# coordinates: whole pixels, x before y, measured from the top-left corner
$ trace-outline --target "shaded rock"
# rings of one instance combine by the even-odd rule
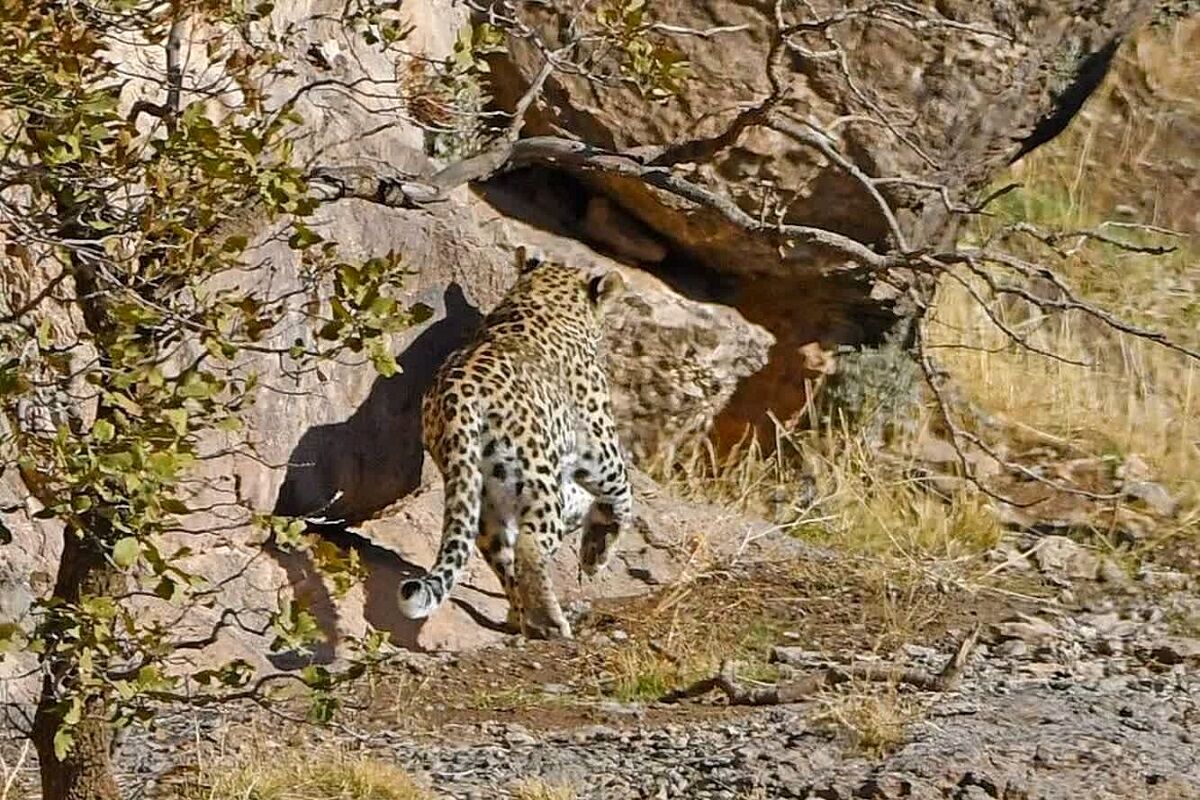
[[[1148,647],[1146,651],[1151,658],[1163,664],[1170,665],[1200,662],[1200,639],[1180,636],[1163,637]]]
[[[1041,540],[1032,554],[1032,558],[1044,575],[1053,579],[1069,581],[1077,579],[1095,580],[1099,573],[1101,561],[1092,551],[1063,536],[1050,536]]]

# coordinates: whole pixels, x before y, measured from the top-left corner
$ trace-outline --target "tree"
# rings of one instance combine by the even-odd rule
[[[579,76],[598,88],[633,87],[647,103],[667,101],[689,77],[672,37],[719,35],[719,31],[682,30],[654,19],[642,0],[615,0],[584,8],[551,44],[515,3],[471,4],[477,15],[447,62],[427,65],[431,80],[414,82],[405,100],[430,134],[430,148],[450,162],[430,175],[394,176],[360,164],[300,165],[295,155],[296,98],[319,87],[308,83],[280,103],[269,100],[266,85],[286,72],[281,53],[297,47],[293,33],[266,25],[272,6],[202,0],[97,0],[91,3],[5,1],[0,34],[0,218],[8,260],[29,275],[48,273],[42,289],[26,297],[0,296],[0,397],[7,417],[0,467],[16,469],[43,516],[62,524],[64,548],[52,591],[38,602],[33,627],[3,626],[3,643],[37,653],[42,687],[29,730],[42,767],[43,797],[87,800],[119,796],[108,759],[113,726],[151,721],[163,703],[215,704],[238,699],[262,700],[278,681],[297,681],[312,692],[314,717],[325,720],[335,709],[333,689],[383,658],[383,642],[372,634],[355,643],[346,669],[257,674],[240,660],[202,671],[179,671],[175,656],[204,648],[229,627],[272,632],[279,651],[310,647],[317,635],[312,616],[300,603],[284,602],[259,626],[220,604],[220,587],[186,569],[188,536],[222,534],[206,517],[218,505],[240,505],[196,481],[196,465],[236,452],[255,457],[240,418],[265,387],[243,364],[246,353],[273,355],[285,370],[310,370],[340,353],[362,354],[384,376],[396,371],[388,336],[424,313],[396,301],[405,266],[395,253],[352,264],[305,222],[321,204],[351,197],[395,207],[431,208],[457,187],[528,165],[624,177],[680,199],[742,230],[747,240],[784,250],[814,248],[837,254],[841,270],[889,284],[911,300],[911,348],[961,448],[987,444],[957,423],[936,364],[922,346],[922,318],[938,280],[970,280],[984,305],[1011,297],[1041,308],[1080,311],[1112,327],[1200,357],[1194,350],[1128,323],[1079,297],[1051,269],[993,249],[912,247],[883,186],[903,179],[867,174],[819,123],[795,120],[783,67],[788,58],[846,58],[836,39],[823,56],[809,42],[861,20],[913,30],[959,31],[962,26],[931,11],[897,3],[872,3],[822,16],[778,3],[766,55],[770,94],[751,99],[719,134],[635,151],[602,148],[568,135],[522,136],[522,126],[553,76]],[[830,228],[753,215],[732,199],[686,175],[679,165],[719,152],[756,127],[781,131],[852,176],[886,224],[884,240],[868,244]],[[238,286],[237,278],[256,255],[251,236],[259,219],[282,219],[303,266],[304,285],[290,290]],[[307,533],[306,522],[238,508],[281,546],[306,550],[342,591],[358,574],[354,557]],[[330,18],[400,60],[407,30],[393,0],[350,0]],[[510,110],[490,105],[487,54],[518,41],[538,52],[541,66]],[[164,54],[159,101],[142,100],[122,109],[123,57],[132,48]],[[945,187],[909,180],[910,187],[943,199],[947,214],[976,214],[991,199],[951,197]],[[221,609],[210,632],[180,639],[171,623],[199,607]],[[179,58],[183,45],[204,46],[212,71],[187,76]],[[299,323],[313,328],[319,344],[272,345],[272,335]],[[129,603],[153,596],[173,610],[167,617],[139,617]],[[52,321],[56,314],[77,314],[82,336],[64,339]],[[366,98],[373,86],[322,81]]]
[[[4,132],[0,209],[7,257],[31,276],[46,267],[52,274],[44,290],[16,305],[10,293],[0,319],[0,386],[9,422],[0,469],[16,467],[44,517],[62,523],[63,551],[51,594],[39,601],[33,629],[4,626],[4,643],[38,653],[42,688],[30,730],[40,761],[46,798],[110,798],[118,795],[108,762],[112,726],[152,718],[154,704],[179,700],[203,704],[259,695],[280,675],[256,675],[240,660],[186,676],[201,690],[182,697],[182,675],[168,667],[170,657],[212,643],[225,627],[246,625],[236,609],[224,609],[209,635],[180,639],[168,618],[142,619],[126,601],[154,595],[180,610],[215,604],[214,588],[181,564],[191,550],[179,541],[202,508],[204,493],[188,476],[195,463],[220,456],[217,433],[239,449],[240,415],[259,391],[257,377],[238,364],[243,353],[268,349],[266,334],[297,313],[296,293],[238,286],[226,279],[246,265],[250,240],[236,225],[247,204],[269,217],[290,216],[290,247],[303,254],[306,284],[299,291],[315,295],[329,285],[328,302],[305,309],[319,328],[319,348],[299,342],[276,353],[295,369],[307,369],[341,351],[363,353],[386,376],[397,369],[386,338],[421,312],[400,307],[394,297],[405,270],[396,254],[350,264],[302,222],[314,207],[285,131],[295,121],[289,104],[267,109],[259,87],[273,69],[281,39],[254,45],[237,34],[256,25],[271,9],[218,2],[121,2],[85,5],[52,2],[6,3],[0,35],[0,117]],[[242,96],[238,106],[213,114],[205,102],[227,87],[183,85],[179,54],[186,26],[215,30],[208,55]],[[163,103],[138,102],[121,114],[122,62],[116,50],[129,40],[166,51]],[[356,573],[355,559],[305,536],[305,523],[261,514],[253,520],[284,547],[308,549],[343,589]],[[313,666],[294,678],[318,691],[317,715],[329,714],[327,690],[340,679],[360,673],[378,654],[379,640],[371,638],[340,675]],[[311,644],[314,626],[304,608],[284,602],[267,623],[280,650]],[[377,37],[396,39],[400,27],[377,16],[387,8],[368,6],[345,17]],[[84,336],[64,341],[50,319],[59,309],[80,314]]]

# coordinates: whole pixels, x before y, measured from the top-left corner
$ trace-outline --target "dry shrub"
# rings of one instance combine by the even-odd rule
[[[322,748],[316,751],[299,747],[251,753],[233,764],[216,764],[205,766],[196,777],[178,791],[174,796],[188,800],[432,800],[433,795],[416,785],[406,773],[390,763],[363,755],[330,748]]]
[[[513,800],[575,800],[577,795],[574,789],[566,785],[546,782],[540,779],[527,779],[517,783],[512,792]]]
[[[893,752],[905,742],[907,727],[919,718],[921,710],[915,700],[898,692],[895,686],[861,686],[852,684],[848,690],[822,698],[819,711],[814,717],[814,722],[838,733],[853,750],[869,758],[880,758]]]

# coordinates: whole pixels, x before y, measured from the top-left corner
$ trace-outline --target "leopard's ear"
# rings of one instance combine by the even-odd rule
[[[531,271],[541,265],[546,261],[544,254],[540,250],[534,249],[530,249],[523,245],[519,245],[515,251],[515,265],[519,274],[524,274]]]
[[[602,275],[596,276],[589,281],[588,288],[589,299],[598,310],[606,310],[618,298],[624,293],[627,287],[624,279],[619,271],[613,270]]]

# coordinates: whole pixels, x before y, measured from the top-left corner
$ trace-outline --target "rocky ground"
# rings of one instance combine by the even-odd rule
[[[523,778],[571,788],[579,798],[1200,798],[1200,598],[1194,578],[1182,572],[1146,570],[1120,585],[1064,577],[1085,556],[1079,546],[1050,537],[1054,557],[997,552],[996,563],[1028,572],[1025,584],[979,584],[970,590],[933,585],[907,590],[890,584],[881,595],[846,574],[796,573],[794,564],[761,566],[668,589],[653,597],[599,605],[583,623],[577,643],[549,643],[518,640],[469,654],[415,657],[352,699],[357,703],[333,729],[306,726],[247,709],[166,717],[156,733],[132,732],[121,745],[122,780],[132,797],[168,795],[182,785],[203,785],[216,765],[263,758],[299,747],[345,747],[400,766],[441,798],[508,798]],[[935,675],[974,627],[980,634],[959,679],[943,692],[892,682],[851,681],[811,692],[795,703],[762,707],[731,707],[719,692],[675,703],[654,702],[655,670],[686,660],[697,677],[708,654],[728,655],[742,662],[742,685],[789,684],[833,666],[881,662]],[[697,637],[721,615],[743,638],[722,634],[697,645]],[[788,653],[790,666],[768,663],[778,652]],[[683,666],[664,682],[686,683]],[[781,623],[763,633],[764,618]]]

